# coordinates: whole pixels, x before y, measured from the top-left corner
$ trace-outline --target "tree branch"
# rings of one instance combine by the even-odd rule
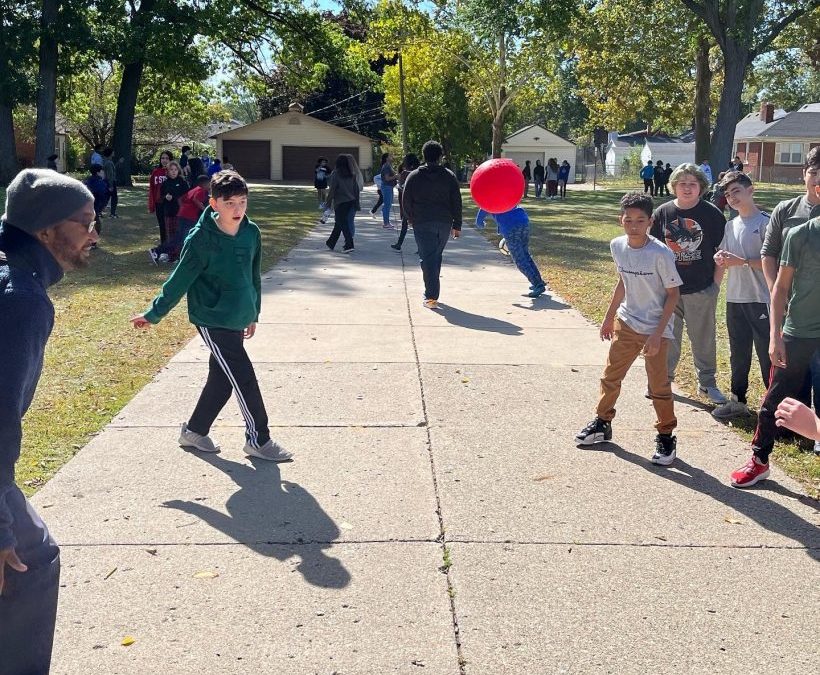
[[[772,43],[786,27],[807,13],[820,7],[820,0],[811,0],[802,7],[798,6],[776,23],[770,30],[768,35],[764,37],[761,41],[750,53],[750,60],[767,52]]]

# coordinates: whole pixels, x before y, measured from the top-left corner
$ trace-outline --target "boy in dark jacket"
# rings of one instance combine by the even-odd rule
[[[462,202],[459,183],[454,174],[438,164],[444,151],[439,143],[431,140],[425,143],[422,149],[425,164],[410,173],[406,180],[402,197],[402,204],[409,223],[413,228],[425,284],[425,295],[424,306],[431,309],[436,308],[440,290],[440,273],[443,251],[451,235],[455,239],[460,236],[462,224]]]
[[[290,460],[293,456],[270,438],[267,415],[253,367],[242,343],[254,336],[261,307],[261,236],[259,228],[246,217],[248,188],[243,178],[234,171],[223,171],[212,178],[209,205],[186,239],[178,264],[147,312],[130,319],[135,328],[145,328],[160,321],[187,293],[188,315],[211,352],[208,378],[199,400],[188,422],[182,425],[178,444],[205,452],[215,452],[219,449],[208,436],[211,426],[234,391],[246,425],[246,443],[243,450],[247,455],[277,462]]]
[[[99,235],[101,232],[101,214],[108,202],[110,195],[109,186],[105,178],[103,166],[98,164],[93,164],[90,168],[90,176],[83,182],[94,197],[95,225],[95,229]]]

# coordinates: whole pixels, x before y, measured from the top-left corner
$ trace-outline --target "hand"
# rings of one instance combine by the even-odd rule
[[[746,259],[740,257],[730,252],[726,251],[721,251],[717,252],[721,255],[722,261],[722,266],[728,267],[737,266],[741,266],[746,263]]]
[[[601,326],[599,334],[602,341],[609,340],[613,339],[614,333],[614,318],[605,317],[605,318]]]
[[[130,321],[134,328],[140,329],[148,327],[152,324],[147,320],[144,315],[140,314],[133,317],[131,317]]]
[[[642,351],[645,356],[651,357],[657,355],[660,349],[661,341],[661,336],[656,334],[652,334],[646,341]]]
[[[772,365],[779,368],[785,368],[787,364],[786,361],[786,352],[782,334],[778,332],[777,334],[770,339],[769,355]]]
[[[720,250],[714,254],[713,258],[715,262],[718,267],[726,267],[726,261],[723,256],[724,251]]]
[[[12,547],[10,548],[0,549],[0,595],[2,595],[5,581],[5,566],[7,565],[16,571],[22,573],[27,571],[27,566],[21,562],[16,553],[15,549]]]
[[[451,232],[452,236],[453,239],[457,239],[459,238],[461,234],[461,230],[453,228]]]
[[[255,333],[257,323],[252,323],[244,329],[243,334],[244,339],[249,339],[253,337]]]
[[[787,428],[803,436],[816,440],[820,440],[820,427],[818,427],[818,419],[813,411],[804,404],[792,398],[786,397],[779,405],[775,412],[776,422],[777,426]]]

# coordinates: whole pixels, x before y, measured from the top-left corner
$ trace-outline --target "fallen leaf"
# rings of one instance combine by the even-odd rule
[[[106,580],[110,578],[118,569],[119,568],[115,567],[104,577],[104,580]]]
[[[724,516],[724,521],[727,523],[735,525],[740,525],[744,524],[740,520],[734,519],[729,516]]]
[[[145,549],[146,552],[153,556],[156,556],[157,554],[157,549],[155,548],[151,548],[153,549]]]
[[[468,383],[470,381],[469,378],[462,378],[461,382],[464,383]]]
[[[193,578],[202,579],[206,579],[215,578],[219,576],[217,572],[205,570],[199,571],[193,574]]]
[[[135,638],[131,636],[126,636],[121,640],[121,645],[126,647],[130,646],[136,642]]]
[[[543,474],[545,475],[538,476],[533,479],[535,482],[539,482],[551,479],[555,477],[555,474]]]

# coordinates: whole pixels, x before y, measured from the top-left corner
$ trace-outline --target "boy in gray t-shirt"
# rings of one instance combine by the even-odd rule
[[[643,353],[648,379],[648,391],[657,415],[655,427],[658,433],[652,463],[669,466],[676,458],[676,439],[672,434],[677,424],[670,381],[667,370],[667,348],[673,334],[671,322],[682,282],[676,267],[675,256],[667,246],[647,233],[652,223],[653,201],[649,195],[628,192],[621,200],[620,222],[626,234],[611,241],[610,248],[620,276],[600,331],[601,340],[611,340],[607,364],[602,377],[600,395],[595,418],[574,437],[578,444],[587,445],[608,441],[612,438],[611,422],[616,413],[615,406],[626,373],[639,355]]]
[[[769,214],[759,210],[754,201],[754,189],[751,179],[741,172],[729,171],[719,183],[729,204],[739,214],[727,224],[722,242],[714,256],[717,266],[728,270],[726,316],[730,348],[731,384],[731,396],[729,401],[713,410],[712,415],[719,420],[750,414],[747,404],[748,379],[751,366],[753,344],[757,354],[764,386],[768,387],[771,363],[769,356],[769,314],[770,294],[764,273],[761,252],[769,221]]]

